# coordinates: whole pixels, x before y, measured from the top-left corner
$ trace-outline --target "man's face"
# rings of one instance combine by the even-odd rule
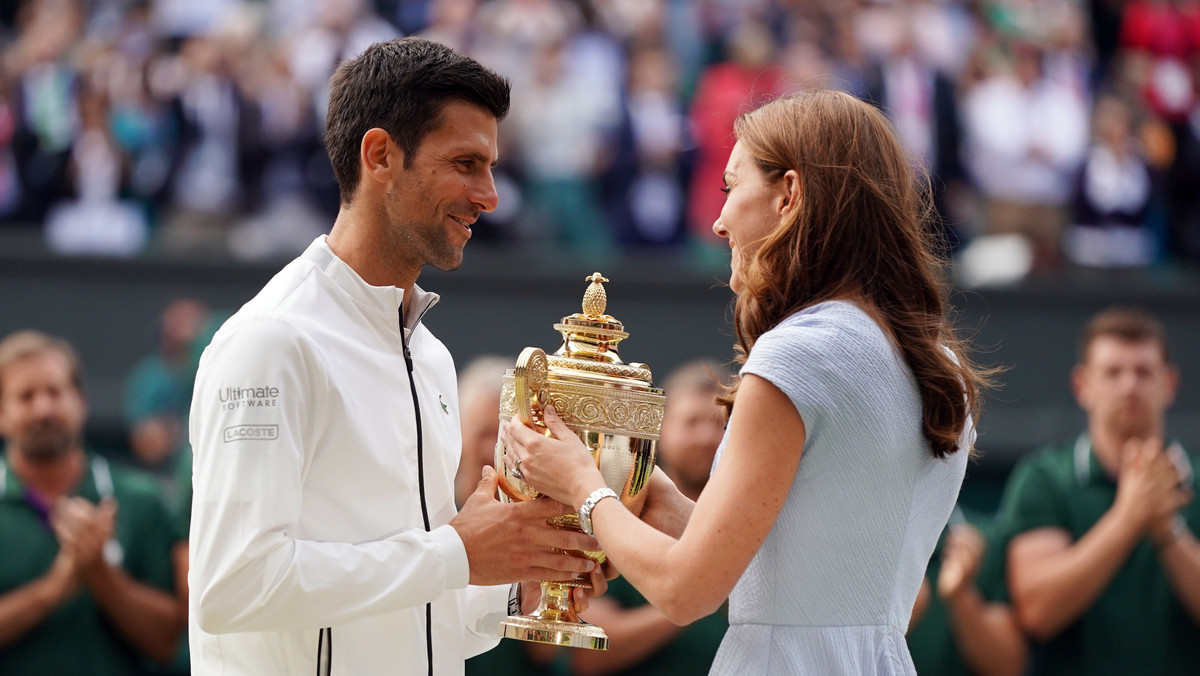
[[[10,447],[32,461],[45,461],[61,457],[81,442],[82,431],[86,414],[86,403],[81,393],[72,382],[70,364],[64,356],[56,352],[45,351],[14,362],[5,367],[0,382],[0,434],[4,435]]]
[[[1162,433],[1165,413],[1173,401],[1177,386],[1177,372],[1165,362],[1161,347],[1155,340],[1131,341],[1114,336],[1102,336],[1093,340],[1086,354],[1086,361],[1075,368],[1073,382],[1076,398],[1091,420],[1121,437],[1145,437]]]
[[[707,482],[715,454],[724,433],[722,409],[714,402],[711,394],[694,391],[678,391],[669,395],[658,445],[658,455],[664,467],[672,477],[691,486],[702,486]]]
[[[421,140],[408,170],[401,167],[397,182],[390,187],[384,207],[386,219],[395,226],[397,255],[406,263],[416,267],[431,265],[441,270],[454,270],[461,264],[465,245],[471,235],[471,226],[482,212],[495,210],[498,197],[491,169],[497,160],[497,121],[489,111],[473,104],[460,101],[450,101],[443,107],[440,124]]]

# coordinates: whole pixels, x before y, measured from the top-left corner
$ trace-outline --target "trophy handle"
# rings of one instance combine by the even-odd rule
[[[518,357],[513,371],[514,381],[513,381],[517,412],[522,421],[540,433],[549,435],[549,431],[545,424],[541,410],[550,398],[546,390],[549,368],[549,364],[545,351],[536,347],[525,347]]]

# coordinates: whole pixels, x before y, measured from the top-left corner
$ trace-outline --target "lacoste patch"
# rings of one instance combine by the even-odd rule
[[[247,424],[225,428],[223,435],[223,439],[225,443],[248,440],[277,440],[280,427],[276,424]]]

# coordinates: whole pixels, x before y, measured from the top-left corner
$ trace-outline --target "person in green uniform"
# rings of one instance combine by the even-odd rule
[[[906,638],[917,673],[941,676],[1019,676],[1024,673],[1028,662],[1028,646],[1008,603],[1004,575],[1004,531],[998,519],[957,506],[934,551],[919,593]]]
[[[64,674],[75,676],[136,676],[171,661],[183,631],[183,611],[175,596],[170,553],[182,536],[163,503],[157,484],[151,477],[116,466],[85,449],[82,434],[87,412],[77,354],[67,342],[33,331],[19,331],[0,341],[0,432],[7,444],[0,466],[0,673],[9,676]]]
[[[1200,506],[1194,501],[1197,459],[1168,437],[1165,415],[1177,392],[1178,373],[1170,358],[1165,330],[1157,319],[1140,309],[1112,308],[1095,316],[1084,330],[1071,382],[1076,399],[1087,415],[1087,429],[1076,438],[1022,459],[1012,473],[1001,508],[1013,534],[1008,546],[1009,589],[1020,626],[1035,640],[1035,672],[1063,675],[1147,674],[1200,674],[1200,544],[1194,534],[1200,523]]]
[[[610,581],[605,596],[593,598],[584,619],[603,628],[611,641],[609,651],[570,651],[569,672],[574,676],[593,676],[602,674],[643,675],[707,674],[728,626],[724,608],[685,627],[675,625],[653,606],[622,576]],[[723,409],[714,402],[721,382],[728,381],[728,371],[718,363],[707,360],[695,360],[674,368],[663,381],[666,405],[657,452],[658,462],[685,495],[694,500],[698,498],[708,479],[715,454],[724,433]]]

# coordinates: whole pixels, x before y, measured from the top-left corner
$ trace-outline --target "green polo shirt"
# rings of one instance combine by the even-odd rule
[[[917,673],[941,676],[967,676],[972,673],[963,662],[952,633],[946,607],[936,593],[938,577],[941,571],[942,557],[948,526],[942,533],[927,568],[926,576],[931,592],[929,605],[920,621],[908,634],[906,638]],[[987,515],[963,508],[956,508],[951,524],[961,518],[979,529],[985,538],[986,548],[975,583],[984,599],[990,602],[1008,602],[1005,578],[1005,551],[1004,532],[999,522]]]
[[[127,676],[145,673],[143,661],[119,636],[89,593],[83,590],[14,642],[0,648],[0,674],[7,676],[46,676],[53,675],[90,676]],[[120,557],[122,567],[133,579],[173,594],[173,580],[170,547],[182,538],[161,499],[158,486],[151,477],[107,463],[101,456],[89,455],[88,470],[75,494],[97,503],[103,495],[111,495],[118,504],[114,539],[120,545],[109,548],[112,554]],[[44,575],[57,555],[59,544],[40,510],[26,498],[24,486],[9,468],[6,456],[0,467],[0,593],[6,594]]]
[[[1091,676],[1135,674],[1144,675],[1173,674],[1194,676],[1200,672],[1200,626],[1189,616],[1171,589],[1154,547],[1145,539],[1134,549],[1105,591],[1080,619],[1044,644],[1035,647],[1035,673],[1059,675],[1084,674]],[[1065,529],[1077,542],[1114,505],[1117,488],[1095,457],[1086,434],[1074,441],[1041,451],[1020,461],[1014,469],[1003,498],[1002,515],[1014,536],[1025,531],[1045,527]],[[1194,500],[1180,512],[1193,534],[1200,523],[1200,500]],[[1192,483],[1195,492],[1200,486],[1193,471]],[[1200,463],[1192,455],[1190,464],[1200,470]]]

